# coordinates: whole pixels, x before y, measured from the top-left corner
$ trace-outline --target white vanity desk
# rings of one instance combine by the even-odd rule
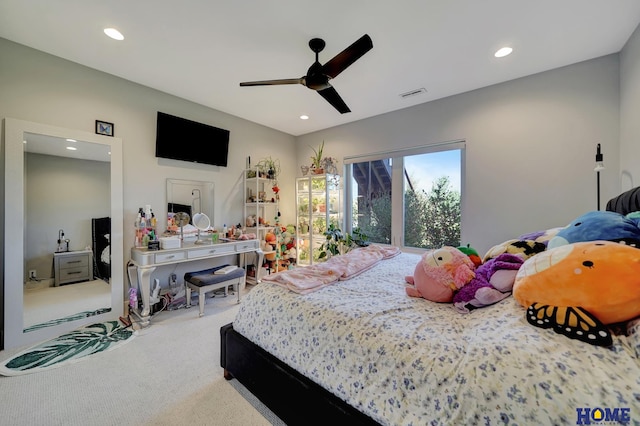
[[[258,264],[262,265],[263,254],[260,248],[260,242],[255,238],[254,240],[227,240],[214,243],[203,244],[185,243],[182,248],[155,250],[149,250],[142,248],[131,248],[131,260],[137,270],[137,276],[142,302],[142,311],[132,310],[141,320],[141,327],[149,326],[150,317],[151,273],[159,266],[239,254],[239,266],[244,266],[244,254],[250,252],[256,252]]]

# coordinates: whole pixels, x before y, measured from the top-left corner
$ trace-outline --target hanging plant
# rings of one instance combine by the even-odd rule
[[[262,159],[257,163],[256,167],[261,176],[265,177],[272,180],[277,181],[279,175],[281,170],[280,167],[279,159],[273,159],[270,157]],[[277,183],[274,185],[277,186]]]
[[[324,157],[321,162],[321,166],[327,174],[337,174],[338,172],[337,167],[338,161],[336,158],[330,157]]]

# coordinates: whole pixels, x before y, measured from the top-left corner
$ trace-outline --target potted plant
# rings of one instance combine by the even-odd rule
[[[304,234],[308,233],[309,229],[309,224],[308,220],[304,217],[300,217],[299,220],[298,226],[300,230],[301,233]]]
[[[319,177],[317,178],[313,178],[311,179],[311,183],[312,191],[324,191],[326,188],[326,183],[324,178]]]
[[[358,247],[363,247],[368,245],[368,236],[365,234],[358,228],[353,229],[353,236],[348,233],[343,233],[340,228],[331,223],[324,233],[326,239],[320,248],[319,259],[327,258],[336,255],[344,254]]]
[[[320,257],[322,252],[320,247],[314,247],[312,251],[313,253],[312,258],[313,256],[313,261],[315,262],[319,261],[321,257]]]
[[[321,234],[326,231],[326,221],[324,217],[316,217],[311,224],[313,231],[314,234]]]
[[[280,173],[280,166],[279,159],[272,159],[269,155],[269,157],[262,159],[257,163],[256,167],[261,176],[277,181],[277,179]]]
[[[308,260],[309,255],[308,250],[307,248],[301,248],[299,252],[299,260],[303,261]]]
[[[314,155],[310,157],[312,161],[312,165],[311,167],[316,174],[321,174],[324,172],[323,167],[323,159],[324,139],[317,150],[312,148]]]
[[[338,171],[337,166],[338,161],[336,158],[330,157],[324,157],[321,161],[321,167],[326,173],[331,174],[337,174]]]

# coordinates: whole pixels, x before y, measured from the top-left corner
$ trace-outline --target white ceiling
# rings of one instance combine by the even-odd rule
[[[419,104],[474,89],[620,51],[640,21],[640,1],[636,0],[323,0],[226,0],[1,0],[0,5],[0,37],[91,67],[296,136]],[[327,45],[319,60],[324,63],[366,33],[372,38],[375,47],[331,82],[353,112],[341,116],[322,97],[301,85],[238,87],[241,81],[303,77],[315,58],[307,43],[314,36],[324,39]],[[116,27],[126,38],[118,43],[102,33],[104,27]],[[514,47],[514,53],[500,60],[493,57],[494,51],[505,45]],[[428,93],[404,99],[399,94],[423,87]],[[309,120],[299,120],[301,113],[311,116]]]

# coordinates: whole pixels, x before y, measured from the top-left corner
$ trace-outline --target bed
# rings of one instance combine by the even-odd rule
[[[402,252],[347,280],[340,281],[303,295],[271,283],[259,284],[247,295],[233,323],[221,328],[221,363],[227,379],[236,378],[287,424],[321,424],[448,425],[473,424],[585,424],[604,421],[640,424],[640,320],[629,321],[626,332],[614,336],[611,347],[598,347],[532,326],[525,320],[525,309],[512,297],[467,314],[458,313],[451,306],[406,296],[404,276],[412,274],[420,256]]]

